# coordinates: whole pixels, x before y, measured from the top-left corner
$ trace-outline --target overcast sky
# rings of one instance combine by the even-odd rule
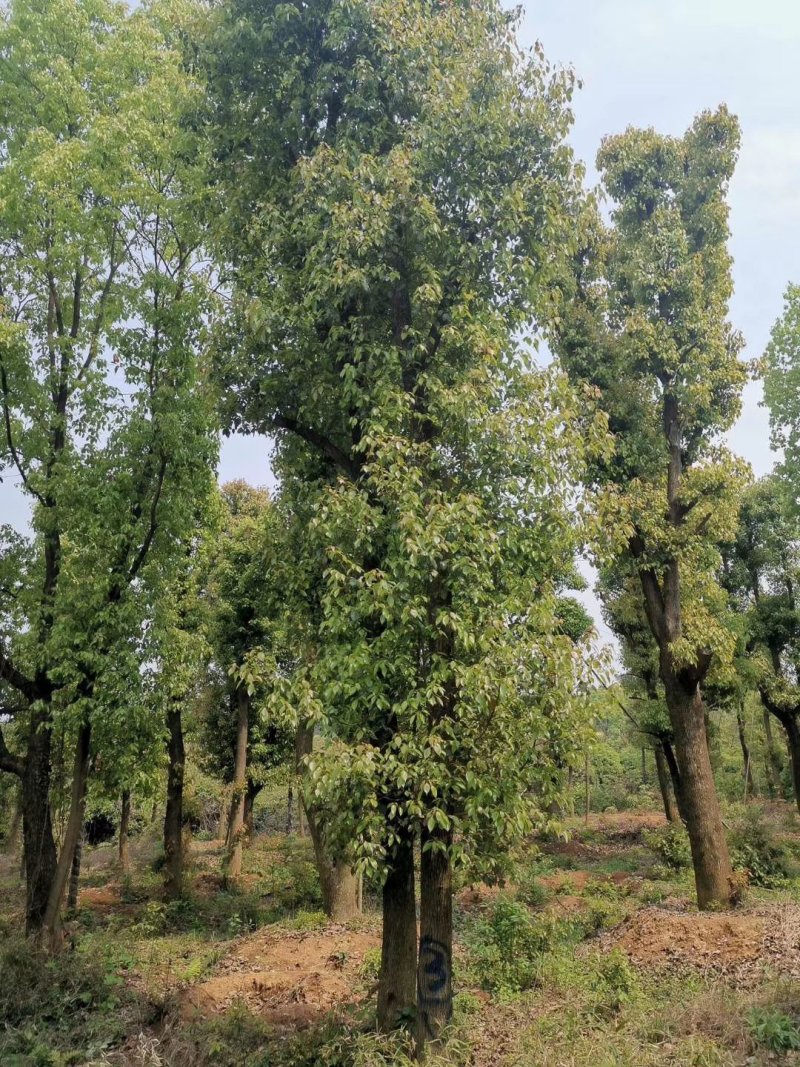
[[[800,4],[795,0],[630,0],[527,0],[522,32],[526,45],[540,39],[550,60],[572,65],[584,84],[575,101],[574,147],[589,168],[589,181],[594,181],[593,160],[602,137],[631,125],[655,126],[659,131],[682,134],[698,111],[725,102],[741,121],[743,142],[740,159],[730,192],[735,287],[731,319],[747,338],[746,359],[760,355],[782,304],[782,294],[788,281],[800,281],[800,198],[796,187],[800,169],[800,80],[797,73],[800,53]],[[766,414],[759,406],[760,388],[754,383],[747,387],[743,416],[732,435],[732,445],[761,474],[771,467]],[[220,480],[241,477],[256,484],[270,484],[267,442],[257,439],[234,439],[223,444]],[[19,521],[23,512],[12,482],[0,486],[0,517]]]

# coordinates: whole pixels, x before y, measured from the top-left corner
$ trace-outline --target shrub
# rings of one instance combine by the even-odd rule
[[[533,915],[525,905],[508,898],[500,897],[496,902],[489,916],[475,924],[471,938],[473,956],[477,975],[484,988],[497,992],[514,994],[536,986],[542,956],[559,941],[574,935],[574,927],[568,921],[544,914]]]
[[[772,888],[782,884],[789,874],[787,848],[777,840],[773,830],[764,819],[759,809],[749,807],[733,829],[730,840],[733,864],[735,868],[747,871],[750,883],[761,887]]]
[[[691,866],[691,855],[688,837],[682,825],[671,824],[643,833],[643,839],[648,848],[658,856],[666,866],[673,870],[681,870]]]

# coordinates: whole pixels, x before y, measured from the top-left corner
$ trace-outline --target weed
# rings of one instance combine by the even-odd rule
[[[797,1021],[779,1009],[762,1007],[751,1010],[746,1017],[751,1038],[756,1045],[775,1053],[800,1050],[800,1031]]]
[[[658,856],[667,867],[673,870],[682,870],[688,868],[691,864],[691,855],[688,837],[684,828],[673,823],[666,826],[644,832],[643,839],[648,848]]]

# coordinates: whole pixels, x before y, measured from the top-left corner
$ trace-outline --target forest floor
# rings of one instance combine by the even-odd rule
[[[788,805],[773,804],[766,814],[789,866],[780,878],[770,875],[763,857],[753,854],[756,879],[774,887],[748,887],[741,906],[729,913],[697,913],[690,871],[659,813],[617,813],[570,821],[569,836],[531,842],[518,856],[514,884],[465,886],[456,895],[456,991],[451,1062],[478,1067],[727,1067],[800,1063],[800,821]],[[387,1067],[406,1063],[402,1040],[378,1038],[371,1029],[381,942],[379,912],[368,893],[364,915],[346,927],[325,922],[309,842],[305,837],[257,836],[246,853],[244,882],[236,892],[225,890],[220,875],[221,845],[213,841],[193,841],[186,900],[168,905],[161,901],[156,845],[145,836],[133,843],[130,873],[120,877],[112,844],[86,849],[77,912],[67,923],[67,941],[61,954],[46,961],[20,938],[23,898],[15,857],[0,856],[0,1064],[6,1067],[64,1067],[69,1064],[145,1067]]]

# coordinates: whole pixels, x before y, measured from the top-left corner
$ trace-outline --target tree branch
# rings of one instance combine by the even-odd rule
[[[0,677],[8,683],[29,701],[35,701],[38,695],[35,683],[15,667],[0,645]]]
[[[270,427],[274,429],[283,429],[295,434],[321,452],[349,477],[354,482],[358,480],[361,474],[361,466],[348,453],[322,434],[310,427],[304,426],[292,417],[278,414],[270,420]]]
[[[17,470],[25,487],[39,502],[43,504],[43,499],[39,492],[32,487],[22,463],[21,458],[14,444],[12,432],[10,410],[8,400],[8,384],[6,371],[4,365],[0,362],[0,389],[2,393],[4,424],[7,444]]]
[[[162,491],[167,465],[166,457],[162,456],[157,477],[156,485],[151,504],[147,531],[138,553],[128,571],[128,581],[130,582],[134,580],[145,560],[157,530],[157,511]]]
[[[17,776],[21,778],[24,773],[24,763],[9,750],[7,746],[1,724],[0,727],[0,770]],[[0,708],[0,718],[7,714],[4,709]]]

